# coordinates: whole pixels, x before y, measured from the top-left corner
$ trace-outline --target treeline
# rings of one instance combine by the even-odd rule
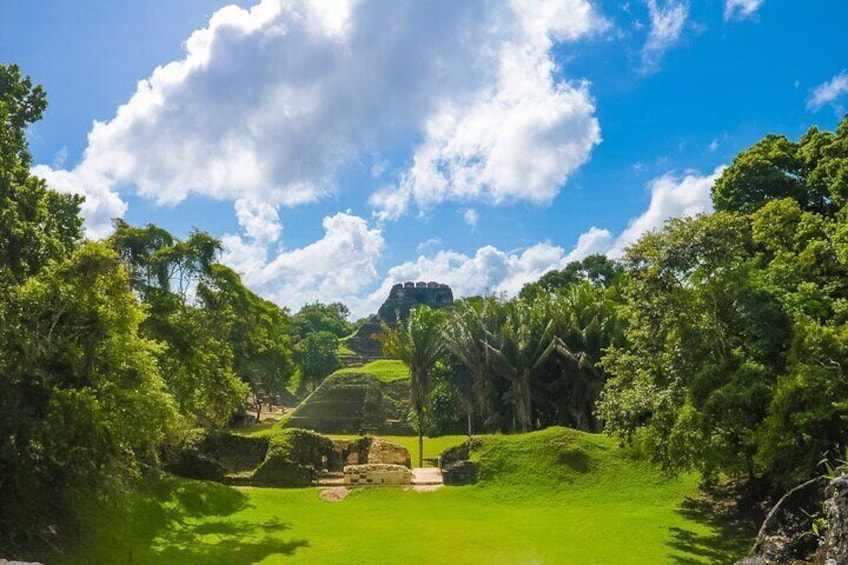
[[[336,337],[350,333],[346,307],[313,303],[294,315],[249,291],[231,269],[217,262],[221,244],[204,232],[194,231],[183,241],[153,224],[138,229],[118,219],[113,236],[100,243],[83,239],[79,197],[55,192],[29,173],[31,162],[25,136],[27,126],[42,117],[47,96],[13,65],[0,67],[0,555],[36,547],[44,551],[73,532],[74,510],[84,498],[105,497],[147,469],[158,469],[162,446],[180,443],[193,428],[219,428],[285,394],[293,379],[306,383],[331,359],[335,362]]]
[[[614,434],[670,471],[699,470],[706,481],[728,476],[766,487],[786,487],[823,471],[821,461],[844,461],[848,444],[848,117],[832,132],[811,128],[797,143],[773,134],[737,156],[713,187],[714,213],[673,220],[627,249],[619,262],[596,256],[547,274],[509,301],[492,297],[463,299],[447,312],[416,311],[398,329],[383,336],[388,351],[410,363],[413,380],[413,403],[421,429],[430,433],[474,428],[478,431],[522,431],[557,424]]]

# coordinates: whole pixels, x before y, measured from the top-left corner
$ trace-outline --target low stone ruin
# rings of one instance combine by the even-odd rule
[[[371,442],[368,452],[368,463],[400,465],[411,468],[411,457],[409,451],[404,447],[398,444],[378,438],[374,438]]]
[[[440,468],[444,484],[457,486],[477,483],[478,478],[479,468],[477,463],[471,460],[471,456],[472,452],[480,448],[482,444],[478,438],[470,438],[461,444],[450,448],[444,451],[439,460]]]
[[[383,464],[372,463],[361,465],[349,465],[344,467],[344,485],[349,486],[392,486],[407,485],[411,484],[412,476],[411,470],[403,465]]]
[[[444,484],[456,486],[472,484],[476,483],[478,479],[479,468],[476,462],[468,460],[463,460],[455,462],[442,466],[441,471]]]

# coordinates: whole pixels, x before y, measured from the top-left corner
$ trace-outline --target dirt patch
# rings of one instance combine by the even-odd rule
[[[329,502],[339,502],[345,499],[350,492],[350,489],[343,487],[335,487],[323,489],[319,491],[319,495],[322,500]]]
[[[440,489],[445,485],[441,484],[429,484],[425,485],[414,485],[406,489],[408,490],[412,490],[416,492],[432,492]]]

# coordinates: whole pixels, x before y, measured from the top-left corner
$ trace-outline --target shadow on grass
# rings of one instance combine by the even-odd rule
[[[705,534],[678,527],[670,528],[672,538],[668,545],[675,551],[670,557],[672,563],[677,565],[730,564],[745,556],[749,552],[759,527],[759,519],[755,513],[739,510],[726,499],[715,499],[711,495],[700,498],[686,498],[678,509],[678,513],[692,521],[708,527],[712,532]]]
[[[89,511],[90,535],[79,552],[68,562],[73,564],[116,563],[147,564],[176,563],[187,565],[235,565],[255,563],[271,556],[292,556],[298,549],[310,545],[306,540],[283,539],[281,534],[291,529],[290,525],[275,518],[262,522],[239,520],[234,515],[250,506],[244,493],[220,484],[163,477],[150,478],[135,492],[106,506],[93,506]]]

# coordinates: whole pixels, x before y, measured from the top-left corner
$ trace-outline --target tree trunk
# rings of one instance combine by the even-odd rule
[[[423,467],[423,434],[422,411],[418,411],[418,432],[419,454],[419,467]]]
[[[519,377],[515,387],[515,411],[521,431],[525,433],[530,431],[531,421],[531,416],[530,381],[530,376],[528,372],[524,372],[517,376]]]
[[[467,424],[468,438],[472,437],[472,420],[471,411],[470,408],[467,412]]]

